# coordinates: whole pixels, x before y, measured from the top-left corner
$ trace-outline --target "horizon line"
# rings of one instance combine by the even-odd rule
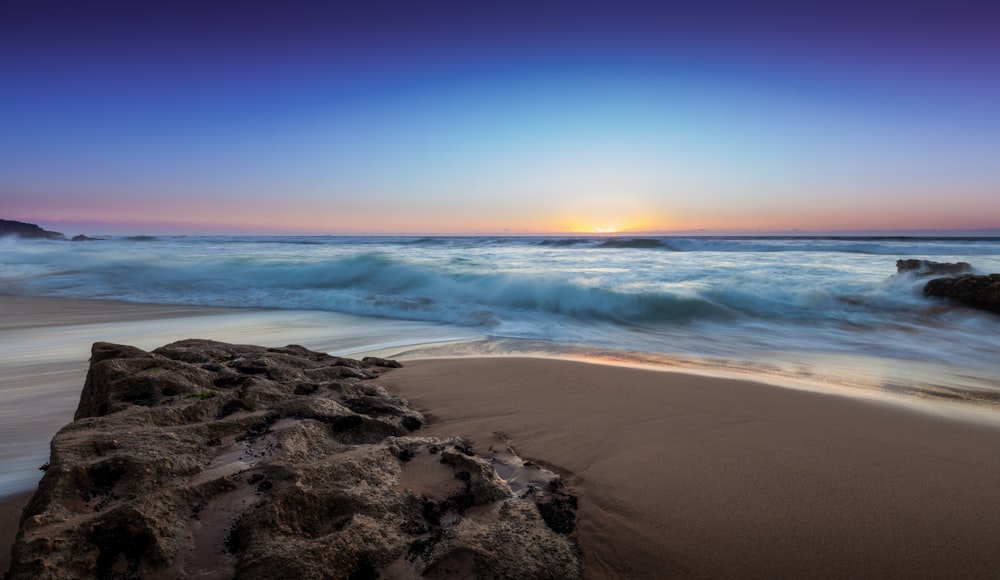
[[[985,227],[865,228],[699,228],[677,229],[627,229],[603,231],[557,230],[538,230],[507,228],[472,231],[456,231],[446,232],[421,230],[399,231],[321,231],[317,230],[297,231],[291,229],[271,230],[251,226],[230,228],[221,225],[214,227],[201,227],[177,223],[135,222],[114,222],[14,217],[1,218],[39,225],[46,229],[59,228],[74,228],[68,234],[120,236],[232,236],[371,237],[529,237],[546,236],[569,237],[595,237],[600,238],[630,236],[640,237],[653,236],[836,236],[859,237],[870,236],[893,237],[967,236],[986,237],[1000,236],[1000,225]],[[101,233],[102,226],[123,233]]]

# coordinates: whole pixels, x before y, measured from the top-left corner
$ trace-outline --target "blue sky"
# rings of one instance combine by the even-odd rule
[[[1000,54],[1000,9],[978,4],[837,3],[817,9],[812,3],[678,2],[419,2],[313,3],[58,2],[11,0],[0,12],[0,214],[76,233],[529,233],[583,231],[734,231],[1000,228]]]

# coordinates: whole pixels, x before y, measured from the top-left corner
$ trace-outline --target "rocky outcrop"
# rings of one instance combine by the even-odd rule
[[[929,281],[924,287],[923,292],[925,296],[950,298],[963,304],[972,307],[1000,313],[1000,274],[995,273],[987,275],[966,275],[950,278],[937,278]]]
[[[379,374],[399,363],[382,359],[348,360],[294,346],[268,348],[187,339],[149,352],[127,346],[97,342],[75,419],[55,436],[45,474],[25,512],[12,556],[11,579],[116,578],[373,578],[382,577],[577,578],[582,570],[574,536],[576,498],[565,491],[556,475],[518,458],[508,449],[477,457],[461,439],[439,439],[414,436],[424,421],[420,414],[376,384]]]
[[[945,263],[916,259],[901,259],[896,261],[897,273],[913,272],[920,276],[943,275],[957,275],[969,273],[974,271],[973,267],[967,262]]]
[[[64,240],[65,236],[62,233],[44,230],[39,225],[16,221],[0,219],[0,237],[9,236],[16,236],[22,238],[50,239],[57,240]]]

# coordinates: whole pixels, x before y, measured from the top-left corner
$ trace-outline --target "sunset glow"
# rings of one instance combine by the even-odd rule
[[[574,226],[564,231],[568,233],[593,234],[615,234],[624,230],[616,225],[595,226],[593,225],[586,225],[584,226]]]

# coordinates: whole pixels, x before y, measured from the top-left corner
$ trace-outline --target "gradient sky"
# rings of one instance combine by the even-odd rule
[[[621,2],[463,0],[459,2],[241,2],[4,0],[0,5],[0,218],[28,220],[67,233],[537,233],[614,229],[636,231],[912,230],[1000,228],[1000,3],[965,3],[795,2],[695,1]]]

